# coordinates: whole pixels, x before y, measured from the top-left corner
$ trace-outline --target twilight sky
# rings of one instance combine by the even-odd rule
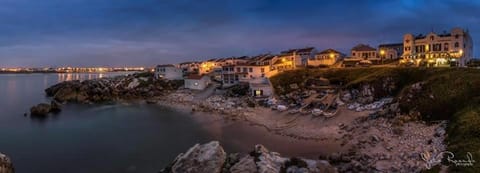
[[[182,61],[197,60],[229,56],[255,55],[268,52],[277,53],[283,49],[313,46],[320,50],[328,48],[334,48],[346,53],[357,43],[366,43],[376,47],[379,43],[402,42],[402,37],[405,33],[426,34],[431,31],[440,32],[447,31],[456,26],[469,29],[474,41],[475,56],[480,57],[480,11],[480,1],[476,0],[356,0],[321,1],[317,0],[81,0],[0,0],[0,67],[23,66],[61,66],[65,65],[78,66],[151,66],[162,63],[176,63]]]

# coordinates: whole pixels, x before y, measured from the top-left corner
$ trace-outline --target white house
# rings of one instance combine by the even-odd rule
[[[357,58],[365,60],[376,59],[377,57],[377,53],[376,49],[371,47],[368,45],[362,44],[358,44],[358,45],[352,48],[351,51],[351,57],[353,58]]]
[[[290,70],[300,67],[304,67],[307,65],[307,61],[309,58],[313,58],[316,52],[316,49],[312,47],[306,47],[308,48],[295,49],[291,49],[286,51],[282,51],[281,54],[276,57],[276,61],[274,64],[277,68],[277,69],[281,71]]]
[[[236,84],[239,82],[247,82],[253,79],[269,77],[276,75],[278,71],[276,70],[270,65],[273,58],[273,56],[269,55],[263,55],[252,58],[249,62],[241,64],[224,66],[222,68],[222,83],[226,86]]]
[[[314,58],[309,58],[307,61],[307,65],[311,67],[328,66],[330,66],[336,63],[341,59],[343,59],[345,55],[340,52],[333,49],[327,49],[325,50],[320,52],[316,54]]]
[[[185,88],[196,90],[203,90],[211,83],[210,78],[209,76],[205,75],[200,75],[192,74],[188,76],[187,76],[184,81]]]
[[[249,81],[249,85],[251,94],[252,97],[261,98],[263,98],[268,97],[273,95],[273,90],[271,85],[267,78],[259,78],[257,79],[256,79]]]
[[[166,64],[168,65],[160,65],[156,66],[155,71],[155,78],[160,79],[175,80],[179,80],[183,79],[183,70],[171,64]]]

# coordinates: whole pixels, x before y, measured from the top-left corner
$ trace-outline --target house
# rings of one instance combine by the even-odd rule
[[[264,98],[269,97],[273,95],[273,90],[271,85],[268,79],[266,78],[257,78],[257,79],[249,81],[249,85],[251,96],[257,98]]]
[[[415,36],[412,34],[405,34],[403,40],[403,49],[404,51],[402,57],[403,63],[413,63],[417,65],[424,64],[428,66],[465,66],[467,62],[473,58],[473,40],[468,30],[464,30],[460,28],[453,28],[448,34],[445,30],[442,34],[439,34],[432,32],[426,35],[419,35]]]
[[[185,88],[196,90],[203,90],[208,87],[208,86],[211,82],[210,77],[206,75],[191,74],[185,78],[184,82]]]
[[[301,67],[306,67],[307,65],[307,61],[310,57],[310,59],[314,57],[316,52],[316,49],[312,47],[306,47],[308,48],[295,49],[291,49],[286,51],[282,51],[275,59],[274,65],[276,69],[281,70],[279,71],[292,70]]]
[[[179,80],[183,79],[183,70],[174,65],[170,64],[165,64],[167,65],[160,65],[156,66],[154,74],[155,74],[155,78],[160,79],[175,80]]]
[[[403,43],[396,43],[392,44],[382,44],[378,46],[378,50],[379,52],[377,53],[382,60],[396,60],[400,58],[402,56],[403,52]]]
[[[311,58],[307,59],[307,65],[310,67],[318,67],[322,66],[324,67],[331,66],[338,62],[339,60],[344,58],[346,56],[340,52],[333,49],[327,49],[325,50],[320,52],[316,54],[315,54],[314,58]]]
[[[236,84],[240,82],[247,82],[250,80],[258,78],[270,77],[278,73],[270,64],[272,61],[274,56],[270,55],[260,55],[249,59],[249,61],[245,63],[241,63],[234,65],[228,65],[222,67],[222,83],[227,86]]]
[[[351,58],[356,59],[367,60],[373,62],[380,62],[380,58],[377,55],[377,51],[376,49],[364,44],[359,44],[351,49]]]
[[[199,74],[201,75],[208,74],[212,72],[213,72],[214,68],[217,67],[218,61],[217,63],[217,59],[209,59],[209,60],[201,62],[200,66],[199,67]]]
[[[199,68],[201,63],[199,62],[182,62],[184,63],[180,63],[179,66],[182,70],[185,76],[185,74],[197,73],[199,72]]]

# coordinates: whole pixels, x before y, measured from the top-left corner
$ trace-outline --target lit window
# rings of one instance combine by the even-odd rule
[[[255,94],[256,96],[260,96],[262,93],[262,91],[260,90],[255,90]]]

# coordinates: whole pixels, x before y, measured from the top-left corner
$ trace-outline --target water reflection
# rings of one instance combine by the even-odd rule
[[[59,73],[57,74],[58,78],[58,82],[70,81],[75,80],[83,81],[86,80],[90,80],[94,79],[107,77],[109,75],[102,73],[86,73],[88,74],[82,73]]]

